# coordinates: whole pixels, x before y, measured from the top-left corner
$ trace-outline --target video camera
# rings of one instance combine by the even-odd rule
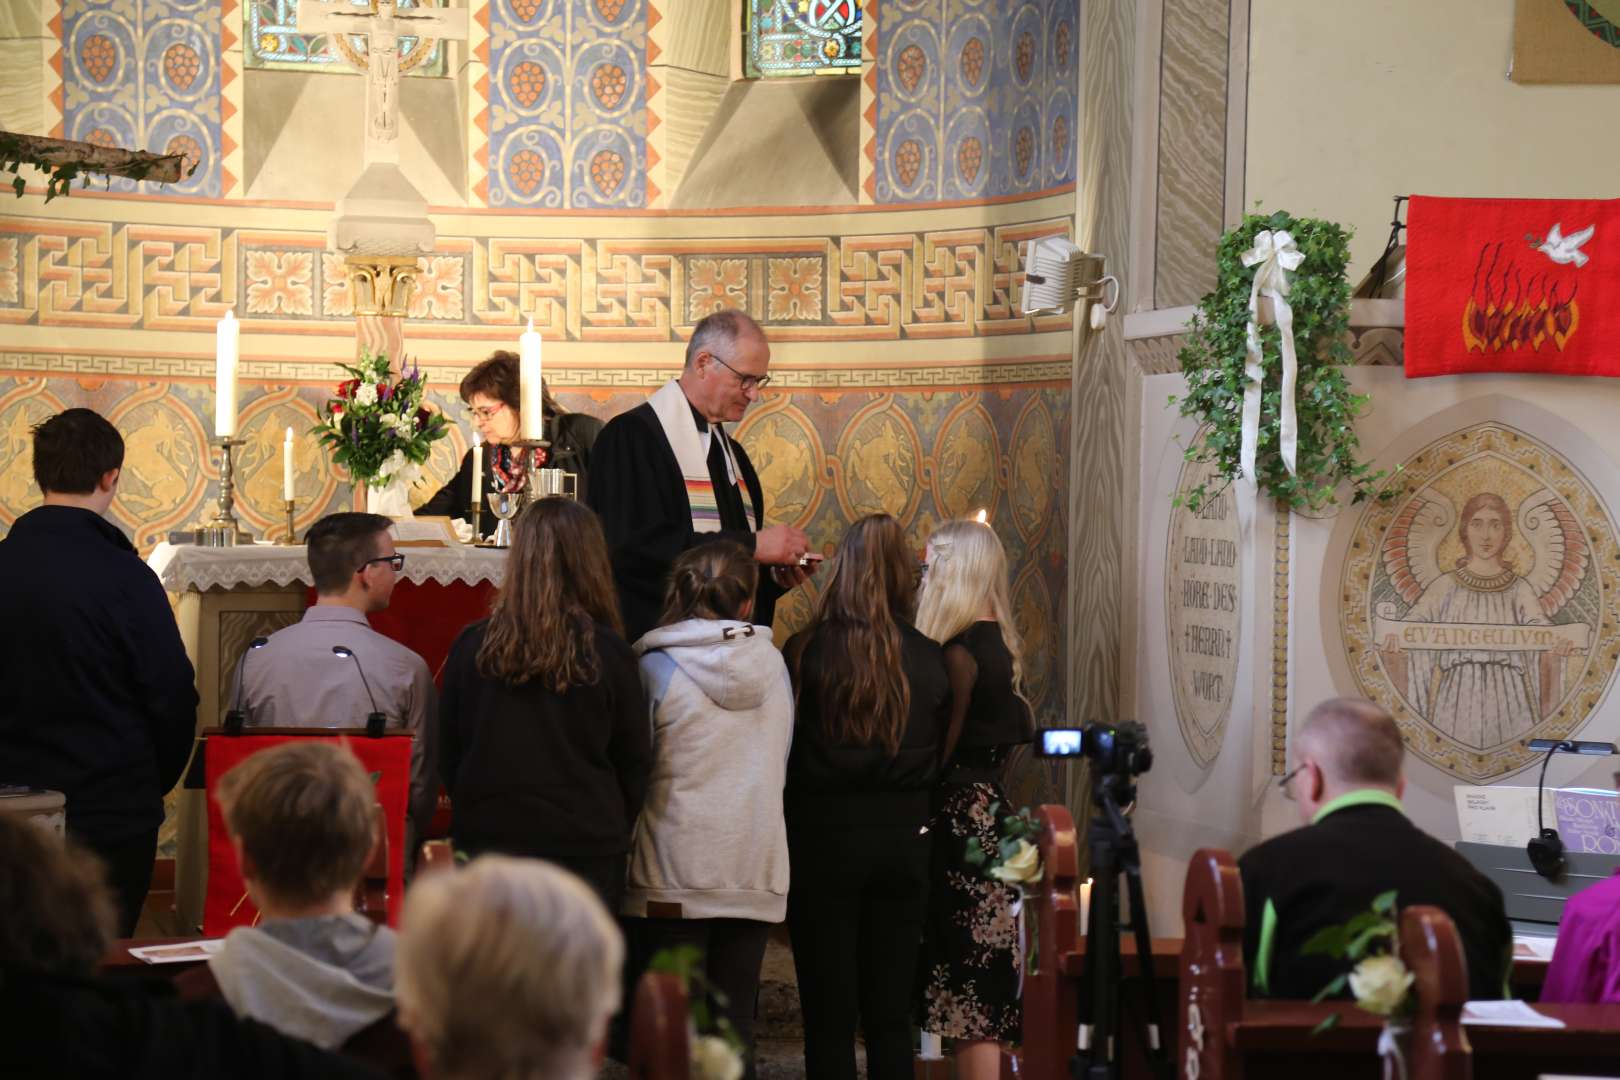
[[[1132,777],[1148,772],[1151,768],[1153,758],[1145,726],[1136,722],[1127,722],[1116,725],[1094,723],[1079,727],[1045,728],[1038,731],[1036,755],[1043,758],[1085,757],[1090,759],[1099,774]]]

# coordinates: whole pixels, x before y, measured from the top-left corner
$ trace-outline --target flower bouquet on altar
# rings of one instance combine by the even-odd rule
[[[410,517],[409,489],[419,478],[435,441],[446,436],[448,424],[443,414],[429,407],[424,400],[425,378],[417,365],[396,379],[386,356],[363,353],[356,365],[337,365],[351,377],[339,384],[335,395],[322,408],[322,421],[311,430],[331,452],[334,463],[346,467],[355,485],[365,485],[368,511],[392,517]]]

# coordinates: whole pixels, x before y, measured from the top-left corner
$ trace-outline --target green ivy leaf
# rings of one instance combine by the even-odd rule
[[[1372,911],[1385,915],[1391,915],[1395,910],[1397,890],[1390,890],[1379,894],[1374,898],[1371,904]]]

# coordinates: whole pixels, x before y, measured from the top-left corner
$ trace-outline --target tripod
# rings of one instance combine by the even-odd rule
[[[1135,787],[1131,776],[1111,773],[1097,779],[1093,800],[1096,809],[1087,831],[1093,884],[1082,988],[1079,1050],[1070,1063],[1072,1080],[1118,1080],[1122,1055],[1119,1037],[1123,1014],[1123,996],[1118,887],[1121,872],[1127,880],[1130,923],[1135,937],[1144,1004],[1137,1032],[1153,1075],[1160,1080],[1172,1080],[1172,1064],[1163,1043],[1151,938],[1136,837],[1121,805],[1135,801]]]

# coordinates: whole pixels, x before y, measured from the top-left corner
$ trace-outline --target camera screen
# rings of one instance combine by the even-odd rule
[[[1046,757],[1060,757],[1079,756],[1083,753],[1084,733],[1081,728],[1051,728],[1040,731],[1039,756]]]

